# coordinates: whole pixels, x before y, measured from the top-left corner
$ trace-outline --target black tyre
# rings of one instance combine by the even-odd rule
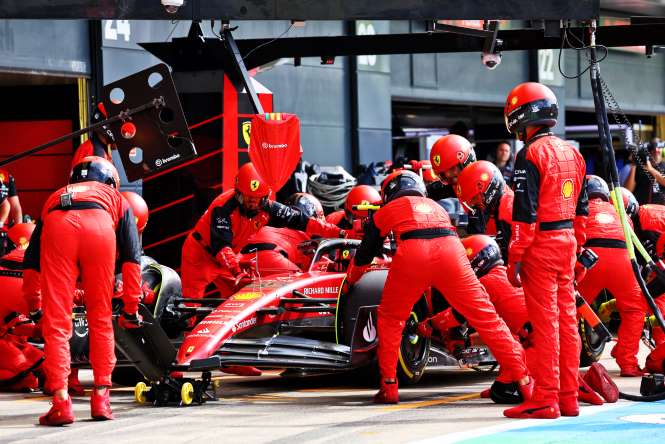
[[[601,337],[597,335],[593,329],[584,319],[580,319],[578,325],[581,342],[580,367],[588,367],[599,360],[605,348],[605,342]]]
[[[425,298],[421,298],[413,308],[409,318],[406,322],[399,351],[398,372],[398,378],[401,385],[408,385],[417,383],[422,377],[428,362],[431,340],[431,338],[426,338],[417,334],[417,327],[419,322],[425,319],[429,316],[429,310]]]

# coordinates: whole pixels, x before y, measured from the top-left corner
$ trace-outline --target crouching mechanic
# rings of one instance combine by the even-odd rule
[[[385,178],[382,188],[383,207],[371,216],[365,228],[365,235],[355,257],[347,278],[348,285],[353,285],[361,276],[374,257],[381,254],[384,238],[392,231],[397,241],[397,251],[392,261],[378,310],[378,332],[379,336],[378,357],[381,376],[381,388],[374,398],[375,403],[399,403],[396,374],[399,346],[405,323],[413,306],[428,288],[433,287],[439,290],[453,307],[469,320],[489,346],[511,381],[518,381],[520,390],[525,399],[529,398],[532,385],[521,353],[521,346],[512,336],[505,323],[499,318],[486,293],[471,269],[463,247],[447,214],[437,203],[427,197],[424,184],[420,176],[409,171],[398,171]]]
[[[473,214],[483,215],[483,219],[487,222],[486,234],[495,234],[496,241],[499,246],[502,256],[506,262],[508,258],[508,246],[511,236],[511,229],[514,194],[512,190],[506,186],[502,173],[495,165],[490,162],[482,160],[473,163],[463,170],[459,175],[456,187],[457,195],[465,210]]]
[[[480,282],[486,290],[498,314],[506,323],[513,334],[521,343],[525,351],[527,367],[531,366],[538,359],[530,342],[530,334],[534,329],[529,321],[523,289],[512,286],[508,279],[506,269],[503,262],[497,242],[487,235],[472,235],[461,240],[469,261]],[[595,380],[586,381],[579,376],[579,399],[585,402],[596,405],[603,404],[603,399],[616,401],[618,394],[610,387],[599,383]],[[505,376],[501,368],[499,374],[491,388],[483,391],[480,396],[484,398],[491,397],[496,403],[517,403],[520,397],[515,395],[515,384]],[[460,325],[460,321],[465,321],[459,314],[447,313],[450,309],[436,315],[419,325],[419,331],[427,333],[431,329],[430,325],[442,331]]]
[[[267,200],[271,191],[250,162],[242,166],[237,173],[234,189],[224,192],[214,200],[184,242],[182,253],[182,281],[183,295],[188,298],[202,298],[207,285],[214,281],[224,287],[219,289],[223,297],[230,296],[240,284],[250,280],[248,274],[242,270],[238,253],[248,242],[249,238],[266,225],[277,227],[285,227],[324,237],[344,237],[345,231],[317,218],[312,218],[277,202]]]
[[[124,307],[118,322],[121,327],[134,328],[140,326],[140,317],[137,313],[141,293],[140,276],[140,246],[134,216],[129,205],[118,191],[119,177],[115,167],[103,158],[91,156],[85,158],[71,170],[70,184],[58,190],[49,197],[44,205],[41,220],[35,230],[25,257],[25,268],[34,271],[24,276],[24,291],[33,318],[37,318],[43,305],[43,318],[40,323],[45,343],[46,358],[43,367],[46,377],[46,389],[54,393],[52,408],[38,420],[43,425],[63,425],[75,421],[71,399],[67,392],[67,380],[70,370],[69,340],[72,333],[71,313],[77,281],[80,276],[86,306],[90,340],[90,359],[93,370],[95,388],[92,392],[91,405],[91,416],[97,420],[113,419],[109,396],[112,371],[115,363],[111,300],[113,295],[114,267],[116,260],[116,245],[122,268],[124,290],[123,299]],[[39,297],[40,277],[43,296]]]
[[[298,245],[311,239],[309,235],[303,231],[286,228],[277,228],[269,226],[264,226],[254,235],[250,238],[247,244],[241,250],[243,257],[242,261],[254,262],[259,275],[263,277],[278,273],[307,271],[312,257],[299,250]],[[323,208],[319,200],[311,194],[305,193],[295,193],[287,199],[286,203],[289,207],[298,211],[307,217],[321,220],[325,219]]]
[[[514,286],[523,285],[529,317],[534,330],[531,336],[537,360],[529,367],[536,381],[532,399],[504,412],[506,416],[516,418],[556,418],[560,416],[575,416],[579,415],[578,394],[578,374],[581,344],[578,332],[574,286],[576,254],[581,252],[585,237],[584,227],[588,210],[585,180],[585,162],[580,153],[571,145],[553,135],[549,128],[556,125],[558,113],[557,99],[550,89],[541,84],[531,82],[518,85],[508,95],[504,111],[507,129],[525,142],[525,146],[517,155],[514,174],[514,192],[512,236],[509,246],[508,278]]]
[[[379,192],[371,186],[367,185],[358,185],[353,187],[347,196],[343,210],[339,210],[329,214],[326,218],[326,221],[336,225],[342,229],[347,230],[349,238],[356,239],[362,239],[363,234],[362,225],[362,220],[368,216],[368,211],[356,209],[358,205],[378,205],[382,202]]]

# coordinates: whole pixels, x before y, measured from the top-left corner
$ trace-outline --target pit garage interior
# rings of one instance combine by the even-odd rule
[[[249,160],[247,124],[258,113],[289,112],[300,116],[303,159],[322,166],[339,165],[354,175],[365,165],[398,158],[427,159],[433,142],[443,134],[463,134],[473,142],[479,159],[492,159],[497,144],[508,140],[515,152],[520,146],[506,130],[502,111],[507,90],[521,81],[539,81],[549,86],[560,98],[561,118],[554,132],[580,147],[590,173],[601,170],[601,144],[588,74],[575,77],[588,66],[584,53],[567,48],[560,59],[561,24],[579,25],[591,18],[598,18],[599,42],[610,47],[600,65],[605,79],[633,126],[629,135],[610,118],[612,140],[619,169],[629,156],[625,141],[665,136],[665,55],[660,44],[665,45],[665,8],[660,2],[624,0],[455,2],[449,0],[360,3],[353,1],[301,1],[188,0],[174,13],[167,13],[158,1],[49,2],[5,0],[0,7],[0,96],[5,104],[0,110],[0,162],[47,141],[88,126],[90,109],[101,99],[104,86],[162,62],[169,66],[197,153],[195,158],[130,181],[121,170],[122,189],[139,192],[150,206],[150,221],[142,239],[146,255],[179,272],[182,242],[216,195],[233,187],[235,172]],[[145,441],[147,426],[157,439],[173,442],[220,438],[258,442],[377,442],[510,442],[519,439],[529,442],[637,442],[652,442],[665,436],[663,404],[621,402],[596,408],[583,407],[581,417],[548,423],[516,423],[501,418],[501,408],[478,396],[497,373],[457,368],[457,364],[426,373],[419,384],[401,389],[402,403],[393,407],[370,404],[374,381],[361,372],[333,374],[268,371],[256,378],[213,373],[213,387],[218,400],[189,408],[136,405],[132,387],[114,386],[112,401],[118,420],[104,423],[82,421],[62,430],[46,430],[32,425],[51,398],[40,394],[0,394],[0,435],[0,442],[75,441],[86,435],[94,442]],[[5,166],[15,176],[24,213],[37,219],[47,196],[66,182],[74,149],[88,136],[81,135]],[[502,63],[491,71],[481,64],[481,52],[495,39],[502,40]],[[639,393],[640,379],[615,378],[622,392]],[[619,374],[608,345],[600,360],[614,375]],[[87,416],[87,397],[75,400],[76,415]],[[231,29],[237,53],[223,43],[224,27]],[[498,34],[487,33],[485,20],[496,20]],[[91,385],[90,371],[83,371],[81,380]],[[206,298],[220,297],[210,285]],[[113,153],[116,166],[123,165],[117,152]]]

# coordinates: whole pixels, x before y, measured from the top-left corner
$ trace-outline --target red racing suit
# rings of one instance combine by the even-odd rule
[[[621,319],[615,353],[617,364],[622,368],[638,366],[637,354],[644,324],[644,316],[647,308],[639,286],[633,273],[620,220],[612,204],[600,199],[592,199],[589,203],[589,216],[587,220],[585,247],[592,249],[600,257],[594,267],[588,270],[584,278],[577,286],[579,292],[590,305],[601,291],[606,288],[615,298]]]
[[[464,249],[446,212],[432,199],[421,197],[400,197],[388,203],[375,213],[365,226],[365,236],[354,258],[354,267],[349,277],[351,283],[369,265],[374,257],[381,254],[384,238],[392,231],[397,241],[397,250],[392,260],[378,312],[378,328],[379,340],[378,359],[382,378],[390,379],[395,377],[400,342],[405,323],[413,306],[428,288],[433,287],[439,290],[453,307],[473,325],[511,379],[516,381],[528,374],[522,357],[520,344],[514,339],[504,321],[499,318],[486,293],[471,268]]]
[[[355,219],[353,224],[349,222],[347,218],[344,210],[338,210],[325,217],[327,222],[337,226],[347,232],[347,238],[350,239],[362,240],[364,231],[359,227],[362,227],[362,220]]]
[[[43,306],[42,333],[44,338],[46,359],[43,366],[47,378],[46,389],[52,391],[65,388],[70,370],[69,340],[72,334],[71,314],[77,281],[80,277],[86,307],[90,344],[90,359],[93,370],[95,386],[110,386],[112,372],[115,362],[111,304],[117,248],[119,261],[122,265],[124,311],[131,314],[136,312],[141,294],[140,267],[140,243],[133,213],[125,198],[115,188],[96,182],[82,182],[65,186],[52,194],[45,203],[40,221],[34,231],[25,258],[24,292],[31,312]],[[71,205],[63,205],[65,195],[71,195]]]
[[[255,233],[264,226],[285,227],[324,237],[339,237],[342,232],[338,227],[316,219],[306,217],[299,212],[277,202],[268,202],[262,210],[250,214],[245,211],[235,197],[235,190],[230,190],[223,193],[214,200],[188,236],[183,245],[181,270],[183,294],[189,298],[202,298],[207,285],[214,281],[222,286],[220,290],[223,296],[230,296],[235,290],[235,278],[241,271],[237,255]]]
[[[648,204],[639,206],[639,213],[637,218],[633,218],[635,225],[635,231],[638,237],[652,257],[665,258],[665,236],[661,235],[665,232],[665,205],[653,204]]]
[[[577,398],[580,349],[575,296],[573,284],[576,253],[584,243],[586,217],[588,213],[588,200],[586,192],[584,159],[574,147],[549,133],[540,132],[534,136],[518,154],[515,166],[512,238],[509,247],[509,261],[512,267],[521,262],[521,275],[529,317],[533,327],[532,340],[538,359],[530,368],[535,379],[533,399],[538,402],[558,402],[560,398]]]
[[[71,162],[71,170],[86,157],[91,156],[95,156],[103,158],[109,161],[113,161],[106,145],[101,142],[97,135],[93,132],[93,136],[77,147]]]
[[[267,276],[278,273],[306,271],[312,258],[298,250],[298,244],[310,240],[310,236],[302,231],[285,228],[279,228],[263,226],[256,234],[249,238],[248,243],[240,251],[243,256],[243,260],[255,261],[260,276]]]

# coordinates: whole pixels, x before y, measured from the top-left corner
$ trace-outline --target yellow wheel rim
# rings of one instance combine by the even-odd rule
[[[414,379],[414,373],[409,370],[408,366],[404,360],[403,355],[402,357],[401,346],[400,348],[398,358],[399,363],[405,375],[410,379]],[[415,312],[411,312],[410,317],[414,318],[417,323],[419,318]],[[417,335],[414,340],[409,340],[413,345],[417,344],[419,338]]]
[[[191,405],[193,401],[194,393],[194,389],[192,384],[188,382],[186,382],[182,385],[181,390],[181,399],[182,405]]]
[[[144,382],[140,382],[136,384],[134,391],[134,397],[135,401],[139,404],[144,404],[147,402],[146,393],[150,390]]]

